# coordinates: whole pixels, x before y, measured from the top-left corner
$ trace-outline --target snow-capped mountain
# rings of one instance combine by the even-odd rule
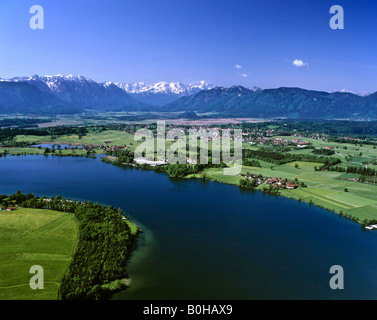
[[[254,92],[261,91],[262,89],[258,87],[254,86],[253,87],[249,87],[248,89]]]
[[[214,87],[205,81],[201,81],[192,83],[172,82],[170,83],[163,81],[156,83],[152,85],[145,84],[144,82],[130,83],[116,83],[119,87],[125,90],[126,92],[134,94],[143,94],[147,93],[160,94],[160,93],[167,94],[174,94],[182,96],[185,95],[190,95],[198,92],[202,90],[208,90]]]
[[[209,83],[202,81],[192,83],[172,82],[168,82],[162,81],[151,85],[147,84],[143,82],[131,83],[115,83],[118,87],[124,90],[133,97],[144,103],[159,106],[172,102],[183,96],[187,96],[195,94],[203,90],[211,90],[214,86]]]
[[[114,84],[110,83],[98,83],[88,78],[81,76],[76,76],[72,75],[64,76],[59,74],[54,76],[40,76],[36,75],[29,77],[18,77],[7,80],[3,80],[2,82],[20,83],[26,83],[37,88],[42,92],[51,94],[66,104],[80,108],[87,109],[115,110],[126,110],[129,106],[140,107],[141,103],[134,99],[126,92]]]
[[[364,91],[362,92],[354,92],[350,90],[344,89],[343,89],[339,91],[333,91],[329,93],[339,92],[344,93],[349,93],[363,97],[365,97],[371,94],[369,93]]]
[[[53,76],[49,75],[43,76],[34,75],[29,77],[16,77],[8,80],[0,79],[0,83],[13,83],[17,84],[26,83],[35,87],[44,93],[51,94],[63,102],[75,107],[87,109],[122,110],[126,107],[132,106],[137,109],[146,109],[144,104],[159,106],[175,101],[181,97],[191,95],[197,93],[202,90],[210,90],[213,86],[205,81],[201,81],[188,84],[180,82],[172,82],[170,83],[163,81],[150,85],[143,82],[133,83],[114,83],[110,81],[101,83],[80,75],[76,76],[71,74],[67,76],[59,74]]]
[[[11,82],[26,82],[35,86],[44,91],[50,91],[56,94],[60,94],[64,92],[65,88],[69,83],[71,87],[80,88],[90,85],[98,85],[96,82],[88,78],[81,76],[75,76],[71,75],[65,76],[59,74],[51,77],[50,75],[42,76],[34,75],[30,77],[17,77],[7,80]]]

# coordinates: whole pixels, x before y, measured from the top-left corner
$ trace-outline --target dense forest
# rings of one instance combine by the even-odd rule
[[[125,269],[125,263],[131,252],[135,238],[126,222],[122,220],[122,212],[112,207],[106,207],[99,204],[93,204],[89,202],[76,208],[75,215],[79,223],[80,229],[79,243],[73,260],[67,272],[62,281],[59,291],[60,298],[69,300],[76,299],[99,299],[108,297],[112,292],[105,288],[101,285],[127,277]]]

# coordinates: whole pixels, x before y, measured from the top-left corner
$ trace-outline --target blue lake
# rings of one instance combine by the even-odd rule
[[[127,267],[131,280],[130,288],[117,294],[113,299],[377,299],[377,232],[363,231],[359,225],[339,218],[336,214],[289,199],[242,191],[234,186],[197,180],[172,180],[163,174],[131,168],[122,168],[104,163],[99,159],[45,156],[9,156],[0,158],[0,194],[9,194],[20,190],[25,193],[50,196],[62,195],[67,198],[92,201],[119,207],[144,230]],[[329,286],[330,275],[329,270],[332,265],[341,265],[344,269],[344,290],[331,290]]]
[[[60,144],[38,144],[36,145],[32,145],[31,147],[39,148],[37,147],[39,147],[43,149],[47,148],[54,149],[58,149],[60,147],[62,150],[66,148],[75,148],[82,149],[83,147],[82,145],[78,145]]]

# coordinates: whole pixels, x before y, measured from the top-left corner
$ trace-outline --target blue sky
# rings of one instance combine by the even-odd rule
[[[186,82],[206,80],[220,86],[238,85],[271,88],[286,86],[328,91],[345,89],[372,92],[377,91],[377,1],[355,0],[340,1],[330,0],[200,0],[105,0],[0,0],[0,78],[10,78],[16,76],[67,74],[83,75],[97,81],[132,82],[182,81]],[[345,17],[345,30],[332,30],[329,25],[331,5],[343,5]],[[33,30],[29,27],[30,7],[37,4],[44,8],[45,30]],[[292,65],[295,59],[303,61],[303,66],[299,67]]]

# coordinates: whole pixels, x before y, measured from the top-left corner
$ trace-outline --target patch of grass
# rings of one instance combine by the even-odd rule
[[[25,300],[57,299],[57,295],[59,284],[72,260],[73,251],[77,238],[78,227],[73,214],[41,209],[20,208],[12,212],[0,211],[0,258],[1,262],[0,267],[0,300],[14,299]],[[43,267],[44,273],[44,290],[32,290],[29,284],[30,278],[34,275],[29,273],[30,267],[34,265],[39,265]]]

